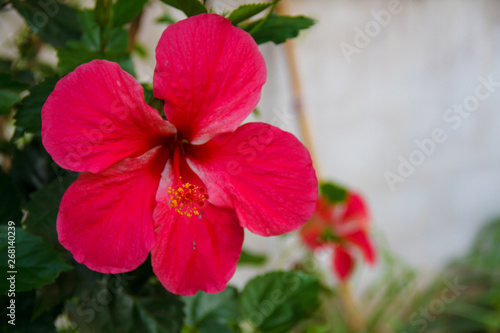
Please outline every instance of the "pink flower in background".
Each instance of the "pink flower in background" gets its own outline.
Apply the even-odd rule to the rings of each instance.
[[[42,137],[45,148],[61,167],[82,173],[66,192],[59,208],[57,228],[60,243],[72,253],[75,260],[94,270],[105,273],[120,273],[135,269],[151,254],[153,270],[166,289],[177,294],[192,295],[200,290],[211,293],[222,291],[234,273],[243,242],[243,227],[262,236],[278,235],[298,229],[313,214],[317,193],[317,181],[308,150],[292,135],[268,124],[251,123],[238,127],[259,102],[261,89],[266,79],[266,69],[264,60],[251,36],[242,30],[232,26],[229,20],[215,14],[203,14],[179,22],[165,29],[156,50],[157,65],[154,76],[154,95],[165,101],[164,111],[168,122],[145,103],[142,86],[115,63],[99,60],[82,65],[59,81],[42,109]]]
[[[374,248],[368,233],[369,221],[369,215],[365,204],[362,198],[358,194],[352,193],[348,193],[344,202],[338,203],[330,203],[324,196],[319,196],[317,200],[315,213],[311,219],[304,225],[300,231],[301,238],[307,246],[313,250],[324,247],[331,247],[334,251],[332,268],[341,281],[347,280],[353,271],[354,265],[354,252],[361,251],[366,262],[373,264],[375,260]]]

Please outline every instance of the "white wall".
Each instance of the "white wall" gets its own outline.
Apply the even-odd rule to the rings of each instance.
[[[314,27],[301,35],[296,44],[307,109],[310,115],[322,171],[331,179],[340,181],[366,194],[373,213],[373,224],[385,234],[390,248],[398,255],[424,272],[436,271],[446,260],[465,252],[479,226],[500,213],[500,83],[488,97],[482,97],[488,92],[484,87],[479,90],[482,99],[474,109],[475,91],[480,82],[478,76],[500,82],[500,3],[496,1],[439,0],[401,1],[387,24],[376,33],[372,11],[388,10],[390,1],[317,0],[303,1],[289,1],[293,14],[304,14],[319,20]],[[282,51],[266,46],[264,50],[268,60],[270,82],[264,95],[261,110],[291,106],[290,99],[282,98],[283,90],[288,89],[286,76],[279,69],[284,61]],[[441,129],[446,140],[436,144],[435,148],[405,181],[397,183],[392,191],[383,174],[387,172],[398,173],[399,158],[417,157],[415,140],[430,139],[435,129]],[[340,46],[343,42],[354,46],[355,28],[365,29],[367,23],[373,31],[370,43],[347,59]],[[473,107],[470,115],[451,118],[451,108],[464,102]],[[277,71],[281,78],[274,77]]]

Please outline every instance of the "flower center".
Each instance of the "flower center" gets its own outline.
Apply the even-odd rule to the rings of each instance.
[[[184,183],[176,188],[169,187],[168,191],[169,197],[169,206],[174,209],[178,213],[185,216],[189,217],[196,216],[200,216],[200,211],[209,197],[204,187],[200,187],[193,184],[188,183]]]
[[[320,242],[323,243],[327,243],[331,242],[335,243],[339,243],[341,242],[341,238],[337,235],[333,233],[334,232],[328,229],[325,229],[318,237]]]

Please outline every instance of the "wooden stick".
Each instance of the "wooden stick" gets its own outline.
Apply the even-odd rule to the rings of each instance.
[[[296,57],[294,41],[289,38],[284,44],[287,61],[288,65],[288,69],[292,85],[294,106],[298,115],[298,122],[301,135],[304,144],[309,150],[318,179],[322,178],[321,177],[320,167],[315,148],[311,130],[310,122],[304,106],[302,95],[302,89]],[[276,7],[276,12],[283,15],[288,15],[289,13],[287,1],[281,0]]]
[[[313,140],[310,123],[303,102],[302,93],[302,89],[296,57],[294,41],[290,39],[285,42],[285,50],[288,64],[288,68],[292,85],[294,102],[299,119],[299,126],[304,144],[309,149],[319,182],[322,178],[322,175]],[[340,297],[345,307],[349,325],[354,332],[359,331],[364,327],[364,321],[357,306],[351,289],[349,283],[340,283],[338,287]],[[276,7],[276,13],[283,15],[289,15],[288,1],[281,0]]]

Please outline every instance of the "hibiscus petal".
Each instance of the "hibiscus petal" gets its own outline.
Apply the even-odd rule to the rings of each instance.
[[[325,245],[327,243],[321,239],[322,234],[327,230],[327,223],[316,213],[318,213],[316,204],[316,211],[312,218],[304,224],[300,230],[299,229],[299,234],[305,245],[309,247],[310,249],[315,250]]]
[[[334,252],[333,261],[333,265],[334,271],[341,281],[345,281],[351,274],[353,270],[354,266],[354,261],[350,253],[340,246],[336,246]]]
[[[232,131],[247,117],[257,104],[260,98],[261,89],[266,79],[265,61],[252,37],[247,33],[231,24],[229,20],[214,14],[203,14],[192,17],[169,26],[161,37],[156,50],[157,63],[154,75],[154,93],[156,97],[165,100],[165,113],[169,121],[177,128],[183,139],[199,144],[207,141],[219,133]]]
[[[344,236],[344,238],[357,246],[362,252],[364,256],[366,261],[370,263],[375,263],[375,253],[373,245],[369,237],[365,231],[359,231],[348,235]]]
[[[254,233],[265,236],[271,236],[293,231],[306,222],[313,214],[317,196],[317,180],[308,151],[293,135],[270,125],[261,123],[249,123],[238,128],[235,132],[220,135],[204,145],[187,150],[189,164],[206,185],[212,203],[218,206],[234,207],[241,225]]]
[[[122,70],[118,64],[103,60],[96,60],[78,67],[74,71],[60,80],[42,108],[42,138],[44,146],[57,164],[64,168],[75,171],[87,171],[98,173],[125,158],[140,156],[163,141],[168,136],[175,134],[175,128],[169,123],[163,120],[157,111],[145,104],[143,89],[132,76]]]
[[[365,203],[362,197],[355,193],[349,193],[348,197],[346,201],[346,209],[343,216],[342,220],[345,221],[357,220],[364,228],[368,222],[369,217],[367,208]]]
[[[157,242],[152,251],[152,264],[155,274],[166,289],[173,293],[190,296],[201,290],[208,293],[214,293],[221,292],[226,288],[226,284],[233,275],[240,255],[244,237],[243,230],[238,224],[236,216],[232,210],[217,208],[209,203],[204,205],[200,215],[189,217],[178,213],[173,209],[169,207],[168,185],[176,183],[171,171],[168,166],[163,175],[161,185],[157,195],[158,205],[154,213],[155,231]]]
[[[96,271],[115,274],[129,271],[134,269],[146,259],[155,242],[152,217],[154,208],[156,204],[155,198],[159,183],[161,174],[166,162],[167,152],[158,147],[137,158],[127,158],[99,174],[83,173],[68,189],[64,195],[60,206],[57,222],[57,230],[60,243],[73,254],[75,260]]]
[[[315,215],[316,215],[326,224],[332,224],[328,222],[335,218],[336,209],[336,205],[332,204],[331,204],[324,198],[320,196],[318,196],[315,211]]]

